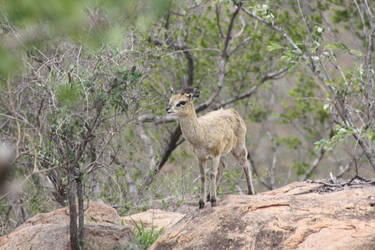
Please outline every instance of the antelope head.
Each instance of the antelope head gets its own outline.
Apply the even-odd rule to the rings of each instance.
[[[195,89],[186,89],[179,93],[177,93],[173,94],[170,98],[169,104],[166,109],[167,113],[177,115],[178,117],[182,117],[187,115],[194,111],[193,100],[195,98],[199,97],[200,92],[198,88],[193,88]]]

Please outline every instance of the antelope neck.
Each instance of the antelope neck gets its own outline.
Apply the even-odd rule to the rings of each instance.
[[[202,134],[202,132],[198,122],[198,120],[194,107],[192,107],[192,112],[191,112],[187,115],[180,117],[179,116],[179,120],[182,132],[186,139],[192,144],[197,144],[201,142]]]

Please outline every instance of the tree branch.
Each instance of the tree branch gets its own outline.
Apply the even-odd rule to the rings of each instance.
[[[270,22],[249,11],[243,7],[244,6],[237,5],[240,6],[241,10],[251,17],[269,26],[274,30],[281,34],[287,41],[295,50],[296,53],[303,56],[306,59],[305,55],[303,53],[296,44],[284,30],[280,27],[276,25],[272,22]]]
[[[242,4],[241,2],[240,2],[237,7],[237,8],[233,14],[232,14],[228,28],[227,33],[225,39],[224,46],[222,52],[222,57],[224,58],[228,57],[227,51],[228,53],[228,48],[230,45],[229,43],[232,39],[232,35],[231,35],[233,28],[234,22],[241,8]]]
[[[230,46],[231,36],[235,19],[238,14],[240,10],[241,4],[240,4],[232,15],[230,22],[228,26],[227,34],[225,40],[223,49],[221,55],[221,59],[219,65],[218,87],[211,96],[208,101],[200,105],[196,109],[196,111],[199,112],[209,107],[214,101],[220,92],[224,83],[225,74],[226,68],[226,63],[228,59],[228,50]],[[160,161],[155,168],[151,170],[149,174],[143,179],[143,183],[138,193],[142,193],[145,188],[151,184],[155,175],[158,174],[168,159],[170,155],[173,151],[178,145],[178,140],[182,134],[180,126],[178,125],[170,137],[166,150],[163,153]],[[178,45],[170,44],[168,45],[173,47],[172,48],[180,50],[186,50],[186,46],[180,47]],[[158,41],[155,41],[150,38],[150,41],[157,45],[162,44]]]
[[[228,105],[236,102],[250,97],[257,92],[258,88],[265,82],[268,80],[277,79],[283,76],[287,72],[288,68],[286,67],[277,71],[268,73],[262,78],[258,84],[254,85],[251,89],[246,92],[239,95],[222,101],[212,106],[214,110]],[[154,115],[150,114],[146,114],[138,117],[138,121],[143,123],[152,122],[158,125],[165,123],[174,122],[178,120],[171,115],[159,116]],[[211,106],[211,102],[206,102],[199,105],[195,108],[197,113],[205,110]]]
[[[174,50],[177,51],[182,51],[187,61],[187,69],[188,79],[185,87],[189,87],[193,86],[194,76],[194,59],[192,54],[189,48],[185,45],[181,45],[175,44],[171,42],[166,42],[166,44],[169,48]],[[148,39],[149,42],[155,44],[153,45],[162,46],[163,44],[163,42],[150,38]]]
[[[322,149],[323,150],[320,150],[319,156],[314,160],[311,166],[302,177],[301,179],[302,181],[306,181],[309,178],[319,165],[325,154],[326,150]]]
[[[161,159],[154,169],[152,169],[149,173],[143,180],[142,185],[139,190],[139,194],[143,193],[143,192],[147,186],[149,186],[152,182],[154,178],[160,171],[168,159],[171,154],[178,145],[178,141],[182,133],[179,125],[178,124],[174,131],[171,135],[168,144],[161,157]]]
[[[317,68],[314,61],[310,59],[311,63],[309,67],[313,74],[317,76],[320,81],[329,89],[334,96],[335,100],[334,105],[340,117],[345,124],[347,126],[351,128],[353,125],[351,118],[348,113],[345,107],[345,103],[335,90],[331,84],[327,82],[327,80]],[[270,22],[245,9],[245,8],[241,7],[241,10],[251,17],[265,24],[270,27],[274,30],[283,35],[286,41],[294,48],[296,53],[302,57],[306,62],[309,57],[299,49],[295,42],[293,41],[283,29],[272,22]],[[373,160],[373,157],[368,146],[358,133],[351,134],[358,143],[364,152],[372,168],[375,170],[375,164]]]
[[[216,20],[220,36],[222,37],[220,38],[224,38],[224,35],[221,27],[220,20],[220,11],[219,6],[220,5],[216,4],[216,8],[215,10],[216,16]]]
[[[264,179],[264,178],[259,175],[253,159],[251,156],[249,149],[248,150],[248,155],[247,157],[251,165],[253,172],[262,185],[266,187],[268,190],[272,190],[272,188]]]
[[[138,117],[137,121],[144,123],[152,122],[156,124],[161,124],[165,123],[174,122],[178,120],[174,117],[170,115],[160,116],[150,114],[146,114]]]

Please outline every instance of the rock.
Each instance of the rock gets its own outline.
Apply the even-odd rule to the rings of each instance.
[[[202,210],[197,209],[191,214],[187,215],[173,226],[166,230],[149,249],[156,249],[341,249],[352,249],[371,250],[375,249],[375,187],[370,185],[358,185],[351,187],[344,187],[339,190],[326,189],[323,185],[305,182],[295,182],[279,189],[252,196],[238,195],[229,195],[218,201],[218,206],[214,208],[208,207]]]
[[[47,213],[38,214],[28,220],[14,231],[8,235],[0,237],[0,249],[4,250],[23,249],[37,249],[41,250],[64,249],[70,249],[69,234],[69,211],[67,207]],[[110,249],[117,248],[122,249],[126,247],[127,242],[133,239],[134,235],[130,226],[122,226],[118,225],[121,220],[115,209],[107,205],[99,203],[91,202],[85,208],[85,249]]]
[[[95,224],[99,223],[103,224],[107,223],[112,224],[118,224],[121,219],[116,210],[113,208],[103,203],[93,202],[89,202],[91,203],[85,204],[84,210],[85,208],[85,224]],[[69,207],[63,207],[65,208],[58,209],[48,213],[40,213],[29,219],[23,224],[17,228],[28,227],[31,225],[40,224],[69,224]]]
[[[134,224],[134,222],[138,224],[139,226],[141,221],[146,229],[150,230],[154,226],[156,230],[158,230],[162,228],[165,230],[177,223],[180,220],[184,217],[184,215],[180,213],[172,212],[168,212],[157,209],[150,209],[146,211],[128,216],[122,218],[127,224]]]

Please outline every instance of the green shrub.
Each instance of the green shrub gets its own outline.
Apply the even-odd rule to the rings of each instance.
[[[144,227],[144,223],[141,221],[138,223],[133,220],[133,222],[135,226],[135,238],[134,243],[136,244],[132,244],[131,248],[140,249],[146,249],[148,248],[156,241],[163,231],[164,227],[158,230],[157,231],[154,225],[150,230],[149,230]]]

